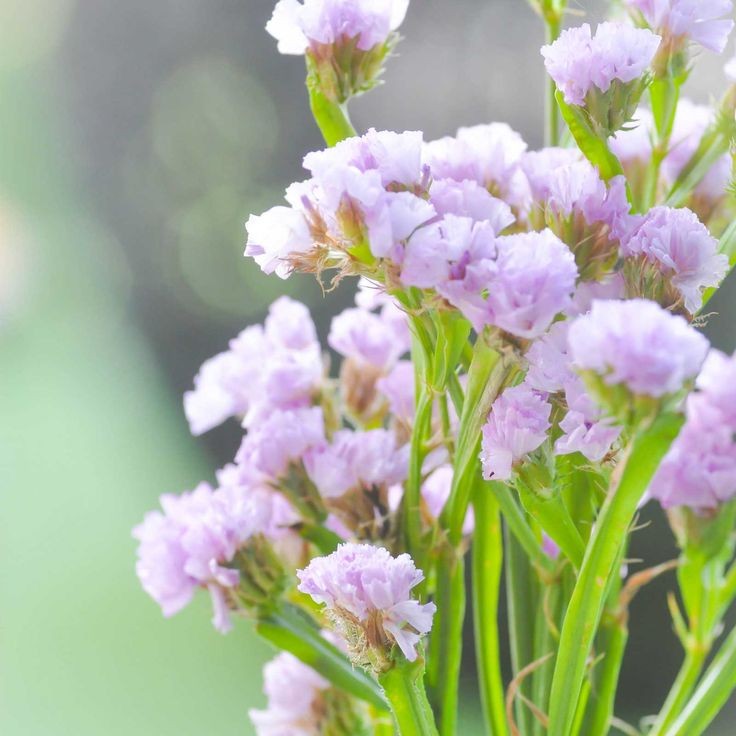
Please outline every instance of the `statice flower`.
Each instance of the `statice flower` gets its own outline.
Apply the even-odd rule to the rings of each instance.
[[[708,349],[708,342],[705,337],[693,329],[683,317],[673,315],[654,302],[643,299],[633,299],[626,301],[595,301],[589,313],[575,319],[569,328],[568,341],[574,365],[577,369],[595,374],[607,387],[623,384],[634,394],[658,398],[678,392],[697,375]]]
[[[496,122],[489,124],[460,128],[455,137],[446,137],[427,143],[424,150],[424,160],[429,166],[434,179],[449,179],[459,182],[471,179],[519,211],[525,210],[528,202],[528,185],[519,165],[527,146],[522,137],[507,124]]]
[[[266,29],[279,43],[279,52],[286,54],[304,54],[311,45],[330,45],[356,38],[356,47],[363,51],[368,51],[377,45],[385,43],[392,31],[396,30],[404,20],[410,0],[303,0],[279,0]]]
[[[272,303],[264,326],[250,326],[230,342],[229,349],[204,363],[194,381],[194,389],[184,395],[184,407],[192,432],[198,436],[234,416],[247,417],[249,423],[275,408],[297,408],[309,405],[323,378],[324,368],[321,350],[317,340],[315,327],[308,310],[304,305],[285,296]]]
[[[168,617],[178,612],[188,604],[197,588],[205,588],[210,592],[214,611],[213,623],[220,632],[231,629],[230,610],[232,603],[231,593],[238,588],[241,572],[231,565],[239,552],[257,536],[271,534],[274,528],[274,494],[237,485],[232,485],[214,489],[204,482],[193,491],[179,496],[165,495],[160,498],[162,510],[149,512],[142,523],[133,530],[133,535],[139,542],[136,571],[144,589],[161,607],[164,615]],[[261,582],[274,572],[273,585],[277,588],[281,572],[269,570],[271,559],[262,565]]]
[[[686,405],[686,423],[657,472],[650,487],[650,494],[665,507],[686,506],[701,511],[713,509],[736,496],[736,390],[736,358],[727,356],[717,350],[711,350],[696,381],[697,391],[689,396]]]
[[[565,385],[565,395],[568,411],[561,421],[559,425],[564,434],[555,441],[555,454],[562,455],[579,452],[592,462],[599,462],[606,457],[621,433],[621,427],[616,425],[608,418],[604,416],[602,410],[589,396],[582,381],[577,377]]]
[[[732,0],[626,0],[626,4],[633,10],[638,11],[649,26],[667,39],[668,45],[679,46],[687,41],[691,41],[717,53],[723,53],[734,24],[730,17],[733,11]]]
[[[468,267],[465,285],[467,291],[488,289],[481,313],[465,311],[476,329],[482,329],[483,324],[490,324],[518,337],[532,339],[541,336],[549,327],[556,316],[570,305],[578,273],[573,254],[563,242],[548,229],[541,232],[523,233],[496,238],[496,256]]]
[[[559,163],[543,170],[539,167],[533,172],[530,180],[535,200],[529,220],[536,227],[547,226],[567,244],[574,253],[583,279],[599,280],[609,273],[617,260],[620,243],[629,235],[634,226],[635,220],[630,214],[630,205],[627,198],[626,181],[623,176],[614,177],[607,185],[600,177],[596,169],[588,161],[576,161],[569,163]]]
[[[465,277],[468,266],[487,258],[492,258],[496,254],[495,239],[497,232],[490,221],[476,222],[470,218],[447,215],[441,221],[420,230],[408,241],[403,260],[400,277],[403,284],[423,288],[435,288],[452,301],[452,289],[451,282],[461,282]],[[501,220],[501,229],[505,226]]]
[[[323,497],[327,499],[338,498],[351,490],[390,486],[404,481],[408,471],[408,446],[398,447],[395,433],[382,429],[361,432],[345,430],[338,431],[330,442],[312,448],[305,453],[303,460],[306,471]]]
[[[413,362],[407,360],[400,360],[389,373],[378,380],[376,386],[381,395],[388,401],[390,412],[395,419],[408,426],[413,422],[415,410],[415,374]]]
[[[568,351],[568,339],[569,321],[561,321],[552,325],[548,332],[533,342],[526,355],[529,366],[525,383],[537,391],[551,394],[564,390],[565,386],[575,379],[575,375],[571,367]]]
[[[635,28],[624,23],[605,22],[599,25],[594,35],[589,24],[565,30],[555,42],[541,49],[547,71],[561,91],[567,105],[584,106],[600,131],[610,136],[630,120],[646,84],[646,75],[662,39],[648,30]]]
[[[499,233],[513,223],[515,219],[508,204],[490,194],[488,190],[476,181],[470,180],[456,181],[452,179],[433,180],[430,190],[430,201],[439,216],[454,215],[478,221],[487,221],[494,231]]]
[[[249,715],[258,736],[315,736],[321,732],[321,723],[324,716],[322,694],[330,687],[330,683],[309,667],[287,652],[282,652],[265,665],[263,672],[264,676],[264,691],[267,697],[267,708],[263,710],[250,709]]]
[[[366,91],[376,84],[382,70],[382,63],[398,39],[396,31],[404,20],[410,0],[292,0],[279,0],[266,29],[278,42],[280,53],[297,55],[306,54],[311,80],[330,101],[344,103],[353,95]]]
[[[523,384],[504,391],[494,402],[487,422],[482,429],[482,444],[480,456],[484,478],[503,481],[511,479],[513,466],[524,459],[543,444],[551,426],[550,421],[551,407],[542,394]]]
[[[320,406],[300,409],[275,411],[260,421],[248,432],[241,445],[236,456],[236,461],[245,473],[251,474],[254,478],[279,479],[286,474],[291,464],[299,462],[303,456],[310,448],[321,445],[325,440],[323,412]]]
[[[367,364],[384,372],[390,370],[402,355],[408,352],[411,346],[411,340],[405,314],[392,303],[387,303],[379,315],[360,308],[352,308],[345,310],[332,320],[328,341],[329,345],[344,358]]]
[[[681,301],[688,312],[695,313],[702,305],[702,292],[707,287],[717,286],[726,275],[728,268],[728,257],[718,253],[718,243],[693,212],[687,209],[674,209],[667,207],[656,207],[649,211],[630,239],[625,242],[622,248],[622,255],[631,260],[623,270],[629,290],[635,294],[654,298],[669,307]],[[661,276],[667,278],[677,292],[674,297],[667,293],[666,283]],[[654,266],[654,274],[645,266]]]
[[[422,604],[411,597],[411,590],[423,580],[424,576],[407,553],[394,557],[385,549],[369,545],[341,544],[335,552],[327,556],[313,559],[306,568],[296,573],[300,581],[299,590],[311,596],[315,602],[325,605],[336,627],[346,641],[353,657],[360,662],[368,661],[379,669],[387,668],[389,651],[395,643],[410,662],[418,657],[417,647],[422,636],[430,631],[436,606],[432,603]]]
[[[636,112],[632,121],[627,127],[617,132],[609,141],[609,147],[626,169],[635,164],[648,164],[652,154],[652,139],[654,128],[654,119],[650,110],[645,107],[639,107]]]

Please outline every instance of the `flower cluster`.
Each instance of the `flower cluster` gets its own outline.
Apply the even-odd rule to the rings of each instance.
[[[411,592],[423,579],[423,573],[417,569],[408,554],[393,557],[384,549],[366,545],[343,544],[330,556],[313,560],[307,568],[298,572],[300,590],[309,595],[318,603],[326,606],[336,621],[342,635],[359,660],[365,659],[374,664],[374,656],[382,657],[388,644],[396,644],[409,661],[416,660],[419,638],[431,629],[435,605],[431,603],[422,605],[411,597]]]
[[[217,472],[217,487],[204,484],[178,497],[167,495],[136,529],[139,579],[167,617],[186,607],[198,588],[210,591],[218,630],[227,631],[233,614],[247,614],[263,636],[285,650],[264,669],[267,708],[250,712],[259,736],[367,733],[388,727],[381,710],[390,705],[400,734],[417,733],[454,733],[453,678],[459,669],[466,555],[472,540],[478,639],[491,635],[478,649],[486,673],[501,670],[487,659],[497,640],[500,539],[487,537],[503,513],[509,536],[530,559],[528,597],[570,656],[556,659],[546,700],[551,734],[570,733],[577,713],[590,720],[581,691],[586,665],[598,644],[596,612],[625,608],[630,587],[610,584],[645,493],[690,519],[725,519],[736,489],[736,359],[712,349],[699,329],[705,304],[729,271],[734,203],[730,195],[733,88],[718,111],[678,99],[690,42],[721,50],[731,29],[731,1],[626,0],[634,20],[568,29],[541,50],[549,82],[548,147],[531,151],[519,133],[499,121],[461,128],[453,135],[426,142],[421,132],[354,131],[345,111],[348,99],[374,85],[407,11],[408,0],[279,0],[268,28],[283,53],[306,55],[310,101],[328,147],[303,157],[307,178],[288,187],[285,204],[248,219],[246,252],[267,274],[332,273],[333,284],[357,276],[355,302],[331,320],[324,350],[307,306],[285,297],[272,304],[263,324],[247,328],[201,368],[183,402],[191,430],[198,435],[234,418],[244,433],[232,464]],[[707,613],[723,609],[727,543],[721,542],[714,585]],[[720,627],[719,618],[684,634],[707,651]],[[678,535],[685,557],[680,580],[709,554]],[[533,3],[553,32],[561,21],[559,3]],[[581,606],[567,606],[562,593],[580,590]],[[562,119],[570,129],[571,145],[555,130]],[[500,700],[491,707],[491,722],[505,711]],[[509,565],[508,597],[518,595]],[[572,696],[554,699],[561,682]],[[650,84],[650,109],[639,104]],[[432,689],[424,691],[425,663]],[[431,631],[435,611],[443,624]]]
[[[563,31],[559,39],[541,50],[547,71],[562,93],[567,104],[581,107],[585,106],[596,124],[611,134],[620,129],[629,121],[645,87],[647,73],[662,39],[649,30],[636,28],[624,23],[605,22],[599,25],[594,35],[589,24]]]

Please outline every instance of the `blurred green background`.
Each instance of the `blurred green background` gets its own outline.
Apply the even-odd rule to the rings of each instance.
[[[321,144],[305,104],[302,60],[280,56],[263,28],[274,4],[268,0],[0,0],[0,489],[0,732],[3,736],[251,734],[246,709],[262,703],[260,665],[269,652],[241,625],[225,638],[211,630],[207,597],[168,622],[137,586],[131,528],[161,493],[189,489],[232,456],[238,441],[237,426],[227,426],[196,442],[188,435],[179,399],[200,364],[250,321],[260,320],[269,302],[285,289],[311,305],[324,335],[331,315],[352,297],[348,289],[324,298],[310,278],[268,279],[242,257],[244,219],[279,201],[284,186],[300,177],[301,155]],[[504,118],[534,145],[540,145],[542,28],[522,0],[413,0],[398,57],[391,62],[384,87],[354,105],[356,125],[425,130],[429,138],[452,132],[459,125]],[[638,599],[619,711],[632,719],[657,709],[681,655],[670,631],[663,594],[672,582],[663,579]],[[736,345],[733,285],[715,300],[709,333],[724,350]],[[671,557],[671,540],[661,518],[651,511],[652,527],[639,535],[637,555],[652,563]],[[704,102],[724,84],[718,59],[705,58],[692,83],[692,96]],[[473,716],[472,659],[468,657],[466,733],[480,733]],[[711,733],[733,734],[734,716],[727,712]]]

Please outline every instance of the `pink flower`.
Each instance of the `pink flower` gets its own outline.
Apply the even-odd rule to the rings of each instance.
[[[625,242],[622,248],[622,254],[627,257],[642,256],[656,265],[680,292],[686,309],[693,314],[702,305],[702,292],[706,287],[718,286],[728,271],[728,257],[718,253],[718,244],[694,213],[687,209],[674,209],[666,207],[655,207],[649,211],[630,239]]]
[[[328,45],[351,39],[357,39],[357,48],[366,51],[387,41],[391,33],[402,24],[408,8],[409,0],[302,0],[280,0],[277,4],[272,17],[266,26],[266,31],[278,41],[278,49],[283,54],[303,54],[311,44]]]
[[[639,11],[650,27],[660,33],[693,41],[712,51],[722,53],[735,23],[729,18],[734,9],[731,0],[626,0],[627,5],[631,8]]]
[[[411,590],[423,580],[424,574],[416,568],[408,553],[393,558],[387,550],[369,545],[343,544],[331,555],[313,559],[306,568],[296,573],[300,581],[299,590],[311,596],[315,602],[325,605],[337,621],[347,616],[346,627],[350,629],[353,620],[366,627],[364,635],[370,647],[379,647],[395,643],[410,662],[417,658],[417,646],[422,636],[430,631],[436,606],[432,603],[422,605],[411,597]]]
[[[572,322],[568,336],[569,346],[575,368],[596,372],[610,386],[623,383],[635,394],[658,397],[679,392],[688,381],[695,378],[705,358],[708,347],[707,339],[691,327],[684,318],[671,314],[652,301],[641,299],[624,301],[595,301],[589,314],[579,317]]]
[[[571,105],[584,106],[587,94],[595,88],[605,94],[614,82],[629,83],[642,77],[650,65],[662,39],[646,29],[638,29],[626,24],[606,22],[599,25],[594,36],[589,24],[565,30],[553,44],[542,47],[541,51],[547,71],[563,94],[566,102]]]
[[[511,478],[513,465],[524,459],[527,455],[540,447],[547,437],[547,433],[551,426],[550,422],[551,406],[540,394],[523,384],[504,391],[495,401],[482,432],[482,447],[480,457],[485,478],[504,481]]]

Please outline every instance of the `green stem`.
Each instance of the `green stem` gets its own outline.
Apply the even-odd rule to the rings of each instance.
[[[669,414],[662,414],[650,428],[639,432],[636,436],[618,486],[610,491],[596,522],[564,620],[552,686],[548,736],[570,736],[581,690],[584,683],[588,657],[594,640],[612,577],[620,574],[616,562],[624,545],[639,502],[661,461],[680,430],[683,418]]]
[[[505,711],[504,687],[501,671],[498,618],[499,592],[503,560],[502,533],[498,503],[488,488],[481,484],[476,490],[473,503],[477,533],[472,545],[473,607],[476,653],[479,674],[481,698],[487,729],[494,736],[507,736],[508,732]]]
[[[524,513],[515,500],[511,489],[504,483],[492,480],[488,485],[499,505],[507,526],[523,549],[530,561],[539,566],[549,571],[553,569],[554,564],[542,549],[541,544],[528,523]]]
[[[423,567],[421,516],[420,510],[421,498],[422,468],[426,451],[426,439],[431,427],[432,409],[433,404],[431,396],[424,387],[420,387],[420,392],[417,405],[415,422],[411,439],[409,466],[409,472],[402,504],[402,516],[404,528],[405,541],[409,552],[413,557],[418,566]]]
[[[540,602],[537,607],[534,640],[534,661],[539,661],[555,652],[556,644],[553,634],[552,623],[548,618],[549,614],[556,617],[560,596],[560,581],[553,581],[540,586]],[[548,659],[535,670],[532,677],[532,702],[543,712],[547,712],[549,703],[549,689],[554,663],[554,659]],[[533,722],[533,736],[543,736],[545,729],[542,723],[535,718]]]
[[[433,714],[426,693],[423,682],[424,666],[423,660],[419,659],[413,663],[406,661],[396,664],[389,670],[379,676],[379,681],[390,704],[400,736],[438,736]]]
[[[355,668],[346,656],[324,638],[312,620],[295,607],[283,602],[276,610],[260,619],[256,624],[257,633],[279,649],[287,651],[309,666],[339,688],[369,703],[383,711],[387,710],[386,703],[376,682],[363,671]]]
[[[680,713],[696,685],[699,678],[707,656],[707,649],[697,646],[688,649],[675,681],[651,731],[649,736],[662,736]]]
[[[345,139],[356,136],[357,134],[349,118],[346,105],[341,105],[328,99],[319,88],[318,84],[312,82],[308,79],[307,84],[308,88],[311,111],[327,145],[331,147]]]
[[[454,736],[457,724],[459,681],[462,660],[463,628],[466,598],[464,560],[461,554],[454,548],[444,544],[437,563],[436,600],[437,607],[430,639],[430,655],[427,675],[428,685],[439,723],[439,729],[441,736]]]
[[[704,733],[712,721],[726,703],[736,686],[736,629],[733,629],[724,643],[721,649],[706,672],[694,694],[678,718],[665,732],[665,736],[699,736]]]
[[[603,625],[602,647],[604,658],[600,665],[602,669],[597,683],[595,703],[589,728],[585,732],[586,736],[605,736],[609,733],[612,719],[614,715],[615,701],[622,662],[628,638],[628,628],[625,622],[614,614],[610,614],[610,620]]]
[[[532,569],[522,547],[511,533],[507,524],[504,531],[506,553],[505,560],[505,571],[508,621],[511,659],[513,676],[516,677],[522,669],[532,662],[534,653],[533,646],[534,617],[533,613],[536,609],[535,582]],[[531,730],[531,714],[519,697],[514,704],[516,726],[519,734],[529,734]],[[519,685],[519,693],[527,697],[531,697],[529,678]]]

